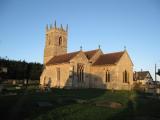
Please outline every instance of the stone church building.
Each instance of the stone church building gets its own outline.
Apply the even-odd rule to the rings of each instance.
[[[129,90],[132,88],[133,82],[133,64],[131,59],[129,56],[128,52],[126,50],[112,53],[103,53],[103,52],[100,48],[93,50],[88,51],[84,51],[82,50],[69,53],[67,52],[68,32],[68,25],[65,30],[61,24],[61,27],[57,27],[55,23],[54,27],[50,26],[50,28],[46,27],[46,36],[44,52],[44,69],[40,77],[40,83],[42,87],[49,86],[55,88],[99,88],[104,89]]]

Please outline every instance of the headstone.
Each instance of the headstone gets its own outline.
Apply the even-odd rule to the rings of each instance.
[[[49,102],[37,102],[37,105],[40,107],[51,107],[53,105]]]
[[[156,91],[157,94],[160,94],[160,88],[157,88]]]
[[[19,86],[14,87],[18,90],[20,90],[22,88]]]
[[[26,85],[27,84],[27,80],[25,78],[24,80],[24,84]]]
[[[16,80],[13,80],[12,84],[15,85],[16,84]]]

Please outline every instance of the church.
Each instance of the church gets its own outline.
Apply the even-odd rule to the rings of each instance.
[[[87,51],[83,51],[82,48],[78,51],[68,53],[67,51],[68,33],[68,24],[65,30],[61,24],[61,27],[57,27],[56,22],[55,22],[54,26],[46,27],[46,33],[44,53],[44,68],[42,73],[40,77],[40,83],[42,87],[48,86],[52,88],[62,88],[71,89],[92,88],[122,90],[131,90],[133,86],[133,64],[131,59],[127,51],[127,50],[120,51],[111,53],[103,53],[103,52],[100,47],[98,49]]]

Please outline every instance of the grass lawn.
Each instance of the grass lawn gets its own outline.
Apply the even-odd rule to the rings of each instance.
[[[50,92],[42,92],[26,91],[20,92],[24,94],[20,94],[11,96],[0,96],[0,108],[1,120],[39,120],[96,120],[160,120],[160,100],[151,98],[146,98],[146,94],[139,94],[133,91],[127,92],[129,91],[115,91],[113,92],[105,90],[95,89],[68,90],[58,89],[54,89]],[[47,102],[52,104],[52,106],[44,107],[40,107],[36,104],[39,102]],[[117,103],[119,107],[116,107]]]

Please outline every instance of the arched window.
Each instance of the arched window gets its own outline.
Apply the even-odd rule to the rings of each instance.
[[[123,73],[123,83],[128,83],[129,81],[129,73],[125,70]]]
[[[78,82],[79,82],[83,83],[84,81],[84,64],[78,63],[77,66],[77,72]]]
[[[59,40],[59,46],[62,45],[62,37],[60,35]]]
[[[106,82],[110,82],[110,72],[107,70],[105,74],[105,80]]]

